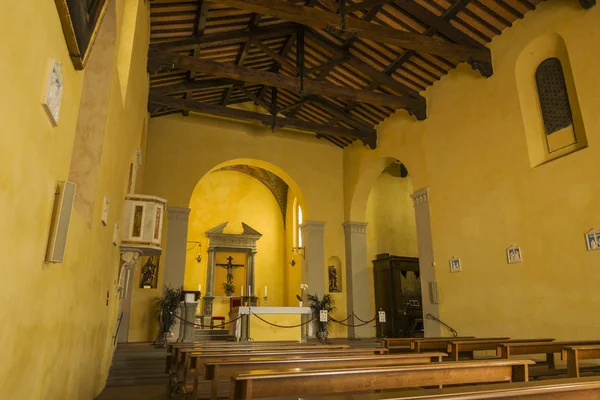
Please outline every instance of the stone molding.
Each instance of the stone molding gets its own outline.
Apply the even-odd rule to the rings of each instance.
[[[413,201],[413,206],[415,206],[421,204],[428,203],[429,201],[429,187],[417,191],[410,195]]]
[[[366,231],[368,223],[364,222],[346,221],[348,222],[343,223],[342,225],[346,234],[366,234]]]
[[[177,220],[188,221],[189,215],[191,209],[187,208],[171,207],[167,207],[168,215],[168,220]]]
[[[324,232],[325,224],[325,222],[319,221],[306,221],[306,222],[300,225],[300,229],[302,232],[307,231],[311,231],[315,233],[320,232]]]

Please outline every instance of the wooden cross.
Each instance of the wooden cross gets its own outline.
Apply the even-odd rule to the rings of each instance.
[[[233,264],[233,258],[234,257],[230,256],[227,258],[228,262],[229,263],[223,264],[216,264],[217,266],[226,268],[227,272],[227,283],[229,284],[233,284],[233,269],[236,268],[240,267],[244,267],[244,264]]]

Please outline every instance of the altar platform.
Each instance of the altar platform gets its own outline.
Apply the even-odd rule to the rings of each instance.
[[[229,325],[229,335],[237,338],[237,340],[244,341],[250,340],[259,341],[288,341],[293,340],[302,342],[306,342],[308,335],[309,324],[304,325],[291,328],[282,328],[271,325],[269,323],[282,326],[291,326],[298,325],[309,320],[311,315],[311,309],[308,307],[251,307],[244,306],[233,308],[229,316],[232,321],[240,316],[242,318]],[[258,317],[250,315],[255,313]],[[265,322],[258,318],[262,318]]]

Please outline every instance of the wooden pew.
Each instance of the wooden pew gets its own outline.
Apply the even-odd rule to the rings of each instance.
[[[528,355],[545,354],[550,369],[555,369],[554,354],[557,353],[561,353],[563,348],[571,346],[592,345],[600,345],[600,341],[555,341],[553,342],[542,342],[520,343],[506,343],[498,345],[497,350],[497,355],[504,359],[508,359],[512,356],[517,355]]]
[[[392,352],[394,350],[409,350],[411,342],[417,340],[459,340],[465,338],[473,339],[476,337],[470,336],[466,336],[456,337],[453,336],[449,337],[439,337],[417,338],[386,338],[382,339],[381,343],[382,347],[387,348]]]
[[[458,361],[460,353],[468,353],[471,357],[474,351],[495,350],[499,344],[510,343],[519,343],[542,342],[551,342],[555,340],[551,338],[546,338],[542,339],[512,339],[508,340],[500,339],[479,339],[456,341],[452,341],[447,344],[447,351],[449,354],[451,361]]]
[[[351,368],[324,370],[253,371],[246,373],[234,373],[231,378],[229,400],[248,400],[261,398],[351,392],[356,391],[409,388],[426,386],[519,381],[524,383],[529,378],[528,367],[535,362],[528,360],[491,360],[486,361],[452,362],[418,365],[369,368]]]
[[[579,378],[580,376],[579,360],[600,359],[600,345],[593,345],[583,346],[569,346],[562,349],[562,359],[567,361],[567,372],[569,377],[575,378]]]
[[[518,399],[535,400],[600,400],[600,376],[575,379],[561,379],[487,385],[481,385],[465,387],[457,387],[438,389],[381,393],[362,393],[326,396],[318,396],[307,398],[302,398],[298,400],[488,400],[493,399],[514,400]]]
[[[410,346],[411,351],[415,352],[432,351],[439,351],[446,352],[450,341],[456,342],[473,340],[475,338],[454,338],[450,340],[448,339],[423,339],[415,340],[411,341]],[[511,340],[507,337],[501,337],[499,338],[482,338],[478,340]]]
[[[316,352],[296,351],[278,351],[272,350],[263,352],[245,353],[227,353],[216,355],[195,353],[191,353],[189,362],[183,368],[182,378],[177,381],[178,385],[182,386],[186,385],[189,377],[193,376],[193,391],[197,392],[199,381],[199,377],[204,375],[204,365],[207,361],[217,359],[221,361],[237,361],[241,362],[246,361],[292,359],[295,360],[306,358],[349,357],[364,356],[387,355],[389,350],[381,348],[353,348],[351,349],[325,350]]]
[[[395,355],[364,355],[360,356],[346,355],[323,357],[314,357],[306,356],[306,358],[294,359],[287,358],[281,359],[246,360],[208,360],[205,364],[204,379],[211,382],[211,400],[217,400],[219,381],[229,379],[235,372],[246,372],[254,370],[272,370],[297,368],[306,369],[325,369],[340,368],[392,366],[418,364],[424,364],[434,362],[440,362],[446,353],[410,353]],[[198,392],[197,380],[195,378],[193,391],[195,400]]]
[[[319,345],[319,346],[299,344],[290,344],[286,345],[276,345],[272,346],[264,345],[260,346],[244,345],[219,348],[211,346],[207,347],[200,345],[201,346],[183,347],[173,347],[173,353],[170,360],[168,358],[167,373],[178,370],[179,365],[187,363],[188,354],[193,351],[200,352],[218,354],[216,353],[235,352],[249,352],[267,350],[273,349],[278,350],[302,350],[306,349],[315,351],[329,349],[345,349],[349,348],[349,345],[339,344],[341,345]]]

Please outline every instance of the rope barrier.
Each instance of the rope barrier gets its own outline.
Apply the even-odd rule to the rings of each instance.
[[[372,321],[377,318],[375,316],[372,320],[368,321],[363,320],[360,318],[353,312],[352,314],[353,314],[355,318],[359,320],[361,322],[366,323],[364,324],[368,323],[372,322]]]
[[[227,322],[223,322],[218,325],[213,325],[212,328],[224,328],[225,326],[230,324],[242,318],[244,316],[242,315],[238,316],[238,317],[231,320]],[[197,323],[188,321],[181,317],[173,313],[172,314],[175,318],[180,320],[184,323],[189,325],[193,325],[194,327],[203,328],[203,325],[195,324]]]
[[[338,321],[330,317],[330,319],[334,322],[338,323],[341,325],[348,327],[358,327],[366,325],[375,321],[376,317],[375,317],[369,321],[365,321],[364,323],[360,324],[346,324],[340,321]]]
[[[303,323],[297,325],[287,326],[275,324],[268,321],[262,318],[259,315],[255,314],[251,314],[255,316],[260,320],[272,326],[280,328],[295,328],[303,326],[308,324],[315,320],[316,320],[317,317],[316,316],[309,320]]]

